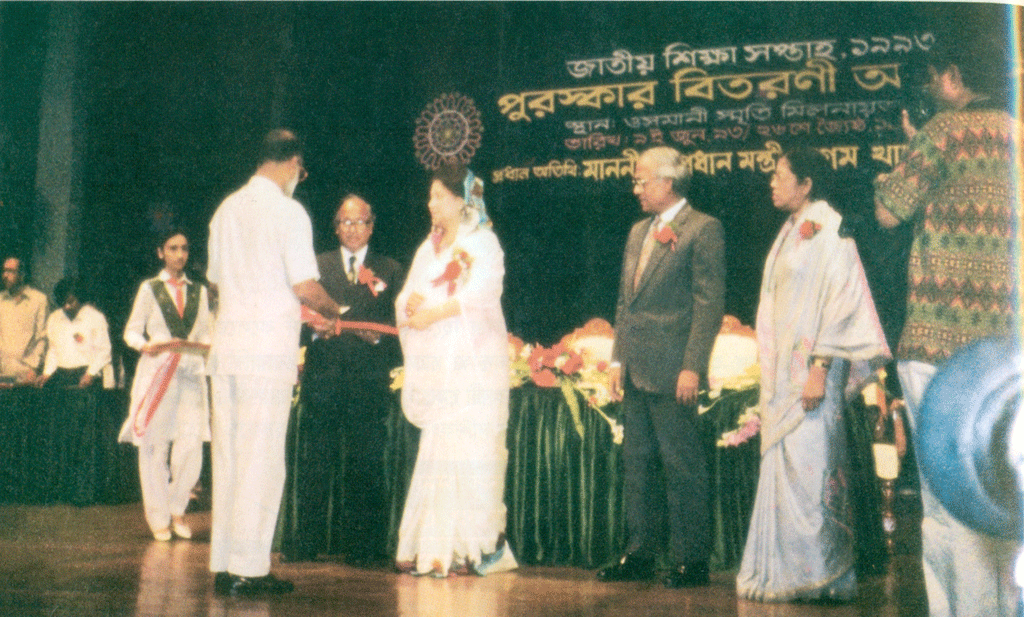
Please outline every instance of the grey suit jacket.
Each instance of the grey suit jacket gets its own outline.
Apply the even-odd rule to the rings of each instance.
[[[624,376],[641,390],[673,395],[680,370],[690,370],[705,378],[711,350],[720,328],[723,315],[725,280],[723,228],[718,220],[695,210],[687,203],[671,223],[679,239],[675,245],[656,243],[641,279],[635,290],[633,282],[643,242],[654,217],[645,218],[632,227],[626,246],[616,316],[613,358],[622,363]]]

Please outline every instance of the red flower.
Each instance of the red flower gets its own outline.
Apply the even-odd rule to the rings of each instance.
[[[378,296],[378,293],[386,288],[386,284],[382,279],[378,278],[372,270],[363,264],[360,267],[357,277],[358,283],[367,285],[374,297]]]
[[[527,363],[531,371],[534,372],[540,371],[544,367],[545,361],[545,356],[547,352],[542,346],[536,345],[531,351]]]
[[[80,344],[84,342],[84,336],[80,333],[75,333],[73,336],[75,342]]]
[[[560,357],[568,351],[564,344],[560,343],[557,343],[548,350],[545,355],[544,362],[545,366],[552,368],[557,368],[557,362]]]
[[[810,239],[820,231],[822,227],[819,223],[810,220],[806,220],[800,225],[799,232],[803,239]]]
[[[462,271],[462,266],[454,259],[447,264],[443,274],[432,281],[433,285],[436,286],[447,283],[447,292],[450,297],[454,293],[456,282]]]
[[[531,378],[536,385],[540,387],[553,387],[557,384],[558,380],[554,373],[546,368],[539,371],[534,372],[531,374]]]
[[[579,371],[583,366],[583,359],[577,352],[570,350],[566,353],[566,358],[560,369],[565,375],[571,375]]]
[[[654,235],[655,240],[662,244],[670,244],[670,250],[675,251],[678,240],[678,237],[671,225],[667,224],[660,228]]]
[[[454,249],[452,259],[446,266],[442,275],[433,280],[432,283],[435,287],[447,282],[447,292],[450,297],[455,290],[457,280],[462,276],[464,270],[468,270],[472,263],[471,257],[463,249]]]

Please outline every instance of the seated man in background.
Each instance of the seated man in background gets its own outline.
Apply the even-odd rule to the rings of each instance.
[[[40,371],[46,344],[45,329],[48,306],[48,300],[44,294],[26,284],[21,259],[12,255],[3,259],[3,289],[0,293],[0,383],[35,383]]]
[[[46,331],[48,346],[40,384],[49,387],[87,387],[109,381],[103,385],[112,386],[111,347],[107,321],[103,314],[90,304],[82,304],[83,290],[77,278],[66,278],[57,283],[54,292],[54,303],[60,307],[52,312],[47,320]]]
[[[300,419],[296,474],[295,543],[284,547],[284,554],[291,560],[312,560],[321,554],[342,551],[350,565],[371,566],[388,561],[386,546],[389,520],[382,459],[385,448],[390,372],[401,361],[397,337],[372,330],[348,330],[333,338],[313,340],[307,350],[302,383],[303,412]],[[358,195],[344,197],[334,218],[334,228],[342,246],[317,256],[322,286],[338,304],[350,307],[343,320],[395,326],[394,301],[403,281],[403,270],[396,261],[368,250],[375,219],[371,206]],[[341,517],[329,517],[333,486],[344,486]],[[344,469],[344,478],[331,479],[337,469]],[[338,467],[343,452],[345,465]]]

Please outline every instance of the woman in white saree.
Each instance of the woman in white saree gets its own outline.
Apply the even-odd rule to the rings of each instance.
[[[421,430],[418,453],[400,526],[396,563],[400,571],[444,577],[454,573],[486,574],[518,566],[504,537],[506,510],[503,500],[507,462],[506,433],[508,417],[509,368],[506,327],[501,305],[505,256],[487,220],[483,199],[483,183],[465,168],[443,168],[434,174],[430,191],[431,234],[417,250],[404,287],[395,302],[404,361],[404,378],[401,398],[404,415]]]
[[[840,216],[821,196],[831,170],[821,153],[805,148],[788,151],[779,161],[771,182],[773,205],[790,213],[766,259],[756,324],[760,368],[761,459],[758,488],[741,566],[737,578],[737,596],[751,600],[777,602],[797,600],[852,600],[857,594],[852,527],[846,476],[846,434],[843,413],[848,395],[890,356],[853,239],[839,237]]]

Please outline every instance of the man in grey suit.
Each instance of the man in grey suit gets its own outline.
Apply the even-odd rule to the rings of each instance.
[[[708,581],[711,527],[707,452],[698,430],[697,393],[706,372],[711,350],[723,316],[724,276],[724,234],[719,220],[694,210],[685,198],[690,176],[679,152],[666,146],[645,150],[635,165],[634,190],[644,211],[654,215],[634,224],[627,241],[616,316],[616,331],[611,372],[613,393],[621,399],[625,433],[624,448],[626,511],[629,538],[626,554],[616,563],[597,572],[600,581],[651,579],[655,572],[655,560],[664,545],[664,529],[668,529],[668,557],[672,567],[662,581],[669,588],[703,585]]]

